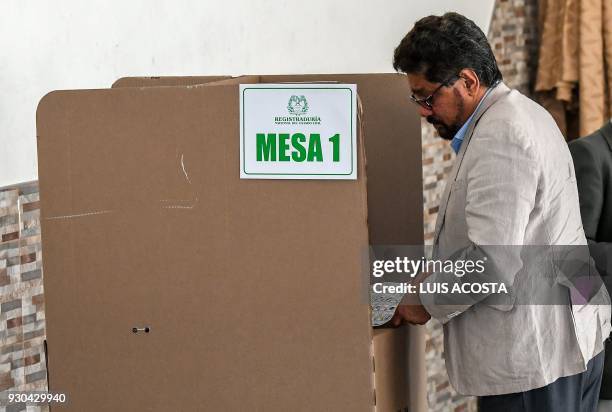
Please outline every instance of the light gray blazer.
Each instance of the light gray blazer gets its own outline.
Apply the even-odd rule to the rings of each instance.
[[[520,93],[500,83],[489,94],[478,109],[466,134],[443,193],[436,225],[433,253],[433,259],[457,258],[470,259],[475,245],[587,245],[581,222],[578,195],[572,159],[566,143],[553,119],[545,109]],[[456,299],[447,294],[420,293],[421,301],[430,314],[444,324],[445,361],[451,383],[460,394],[481,396],[520,392],[544,386],[559,378],[583,372],[589,360],[603,349],[603,342],[610,332],[610,299],[605,288],[600,288],[590,303],[579,305],[567,303],[556,305],[535,305],[515,304],[512,295],[504,302],[492,302],[485,296],[475,297],[473,301],[457,303]],[[433,273],[425,282],[469,282],[470,276],[458,278],[451,273]]]

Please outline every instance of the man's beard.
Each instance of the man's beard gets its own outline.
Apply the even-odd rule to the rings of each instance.
[[[426,120],[433,125],[437,132],[440,137],[446,140],[452,140],[456,133],[457,133],[461,126],[456,123],[450,124],[452,125],[447,125],[440,120],[433,116],[427,116]]]
[[[446,140],[452,140],[461,127],[462,125],[460,119],[463,114],[464,110],[464,106],[463,101],[460,97],[455,94],[457,101],[457,114],[452,124],[447,124],[442,121],[436,117],[432,115],[426,117],[427,122],[428,122],[434,126],[440,137]]]

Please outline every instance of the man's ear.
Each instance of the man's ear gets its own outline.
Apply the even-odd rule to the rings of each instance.
[[[477,94],[480,87],[480,82],[478,76],[472,69],[466,68],[459,71],[460,81],[464,82],[465,88],[469,96],[474,96]]]

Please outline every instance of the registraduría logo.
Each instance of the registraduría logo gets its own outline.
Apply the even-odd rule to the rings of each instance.
[[[275,124],[280,125],[321,125],[321,117],[314,115],[307,115],[309,108],[309,104],[307,98],[303,95],[291,95],[288,101],[286,109],[287,109],[288,116],[275,116],[274,119]]]
[[[304,115],[308,112],[309,106],[306,97],[303,95],[298,96],[296,95],[292,95],[289,100],[287,108],[289,114],[297,116]]]

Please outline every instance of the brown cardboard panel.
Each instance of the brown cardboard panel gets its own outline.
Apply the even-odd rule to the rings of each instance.
[[[404,244],[423,245],[422,202],[421,128],[418,113],[408,99],[410,91],[404,77],[396,74],[358,74],[334,75],[324,75],[258,76],[257,81],[276,82],[332,81],[356,84],[363,108],[363,122],[367,163],[367,189],[369,238],[371,244]],[[395,406],[409,398],[410,410],[415,412],[426,410],[426,390],[424,358],[424,337],[422,327],[407,327],[411,351],[405,356],[390,351],[405,351],[406,345],[387,344],[387,340],[380,337],[374,340],[374,354],[381,359],[377,368],[377,412],[398,411]],[[391,381],[383,377],[398,375],[399,367],[409,371],[409,385],[402,381],[387,385]],[[235,84],[253,82],[252,75],[226,80]],[[180,86],[181,78],[164,78],[164,84],[168,85],[174,80]],[[399,339],[399,332],[385,332],[389,339]],[[400,364],[389,362],[384,359],[401,360]],[[154,81],[147,85],[155,86]]]
[[[367,187],[368,191],[368,222],[371,244],[398,244],[423,245],[423,235],[421,139],[420,119],[417,111],[408,98],[410,92],[406,78],[397,74],[319,74],[317,75],[266,75],[258,76],[258,81],[269,83],[280,82],[310,82],[331,81],[357,84],[357,89],[364,108],[363,118],[368,175]],[[181,85],[191,81],[203,82],[207,77],[163,77],[154,79],[141,77],[120,79],[113,87],[128,85],[134,83],[140,86]],[[227,80],[233,83],[249,83],[253,81],[252,76],[243,76]]]
[[[139,410],[157,411],[186,410],[236,411],[240,410],[291,411],[334,410],[371,411],[373,403],[368,306],[361,301],[361,256],[368,242],[365,176],[362,158],[358,181],[276,181],[240,180],[238,164],[238,85],[194,88],[172,87],[53,92],[41,101],[37,114],[42,234],[43,238],[50,391],[68,393],[69,403],[52,409],[80,411]],[[132,327],[150,327],[150,333],[132,333]]]
[[[213,82],[226,79],[231,79],[231,76],[161,76],[163,77],[155,76],[149,77],[124,77],[117,80],[113,83],[112,88],[121,87],[136,87],[159,86],[185,86],[201,84]]]
[[[407,370],[409,348],[408,343],[408,337],[409,333],[407,326],[394,329],[374,329],[373,340],[375,367],[376,412],[387,411],[391,412],[409,410],[409,401],[408,397],[409,379],[408,368]]]

